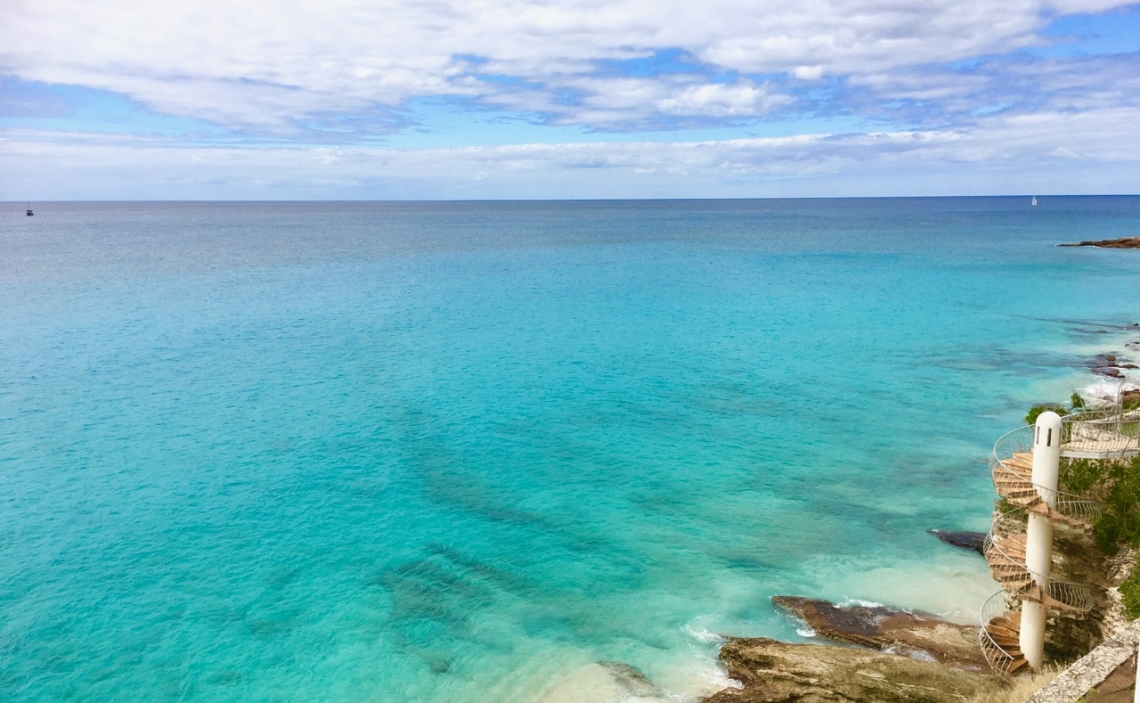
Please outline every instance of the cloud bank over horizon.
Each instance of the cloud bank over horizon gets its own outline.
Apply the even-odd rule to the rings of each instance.
[[[1140,6],[1108,0],[933,1],[821,0],[793,7],[767,0],[526,2],[515,0],[285,3],[280,0],[204,1],[185,6],[130,0],[83,3],[74,0],[0,1],[5,19],[0,38],[0,198],[166,198],[731,197],[1049,192],[1135,192],[1140,162]]]

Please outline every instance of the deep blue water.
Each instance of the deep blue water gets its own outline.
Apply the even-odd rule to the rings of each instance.
[[[659,688],[652,699],[689,701],[725,683],[715,661],[716,633],[802,639],[767,600],[777,594],[875,600],[968,620],[995,587],[980,559],[934,541],[927,528],[986,529],[992,494],[984,461],[997,435],[1016,427],[1030,402],[1059,399],[1096,379],[1079,368],[1082,358],[1140,337],[1121,328],[1140,320],[1140,252],[1055,248],[1058,241],[1140,235],[1140,197],[1043,198],[1036,209],[1022,198],[647,202],[38,204],[32,219],[13,203],[0,210],[0,698],[13,701],[326,701],[508,703],[632,700],[595,662],[627,662]]]

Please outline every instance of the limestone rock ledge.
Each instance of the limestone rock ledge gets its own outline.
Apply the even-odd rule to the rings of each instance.
[[[784,643],[765,638],[734,638],[727,641],[720,654],[730,676],[744,684],[743,689],[727,689],[705,699],[705,703],[962,703],[983,691],[1001,684],[993,675],[967,671],[936,663],[856,648]]]
[[[989,667],[978,644],[975,627],[948,622],[930,614],[900,610],[876,604],[860,604],[836,605],[824,600],[790,596],[774,596],[771,602],[790,612],[803,621],[820,637],[908,656],[912,658],[943,663],[978,672],[989,672]]]

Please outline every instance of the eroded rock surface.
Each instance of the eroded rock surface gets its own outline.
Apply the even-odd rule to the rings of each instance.
[[[726,689],[706,699],[704,703],[933,703],[962,703],[982,691],[1000,685],[997,679],[991,675],[864,649],[784,643],[764,638],[729,639],[719,655],[728,669],[730,676],[744,684],[744,689]]]
[[[772,598],[773,603],[789,611],[804,621],[818,636],[919,659],[950,664],[963,669],[980,672],[990,670],[978,645],[975,627],[952,623],[926,613],[902,611],[878,605],[855,604],[840,606],[821,600],[799,597],[777,596]]]

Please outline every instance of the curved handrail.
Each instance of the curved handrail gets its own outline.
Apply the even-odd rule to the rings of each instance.
[[[983,553],[988,561],[999,561],[1026,571],[1030,576],[1034,576],[1023,562],[1006,553],[999,544],[997,538],[1020,533],[1024,530],[1019,526],[1014,530],[1009,523],[1013,521],[1011,516],[1020,516],[1021,512],[1003,513],[993,520],[990,529],[983,542]]]
[[[1015,592],[1026,600],[1042,601],[1038,595],[1040,591],[1035,584],[1046,580],[1048,587],[1048,598],[1063,606],[1086,613],[1096,605],[1091,588],[1085,585],[1046,578],[1030,569],[1025,562],[1010,555],[1001,547],[999,540],[995,538],[1021,533],[1021,527],[1010,525],[1020,513],[1006,513],[997,517],[993,522],[983,544],[983,552],[988,562],[1004,563],[1025,572],[1034,581]]]
[[[987,626],[993,620],[1011,611],[1007,605],[1007,593],[1003,590],[995,593],[987,599],[979,613],[978,634],[979,643],[988,662],[995,673],[1007,680],[1011,678],[1010,670],[1018,657],[1009,652],[996,642],[987,630]]]
[[[1103,458],[1121,458],[1140,452],[1140,410],[1122,411],[1118,409],[1104,409],[1083,411],[1062,417],[1062,443],[1069,445],[1069,451],[1078,455],[1082,452],[1091,452]]]
[[[1031,478],[1013,469],[1005,462],[1018,453],[1031,453],[1032,449],[1034,426],[1026,425],[1003,435],[995,444],[989,463],[996,484],[1001,476],[1012,477],[1031,484],[1043,499],[1048,504],[1059,514],[1091,525],[1100,514],[1099,506],[1096,501],[1078,495],[1032,483]]]
[[[1077,409],[1068,414],[1061,416],[1062,424],[1077,422],[1093,422],[1117,419],[1127,422],[1140,420],[1140,408],[1124,410],[1117,406],[1110,407]]]
[[[1023,425],[1001,436],[994,444],[991,461],[998,461],[1000,456],[1012,457],[1016,453],[1032,453],[1034,425]]]
[[[1090,612],[1095,606],[1095,601],[1091,588],[1085,585],[1061,581],[1052,580],[1048,581],[1049,599],[1084,613]]]

